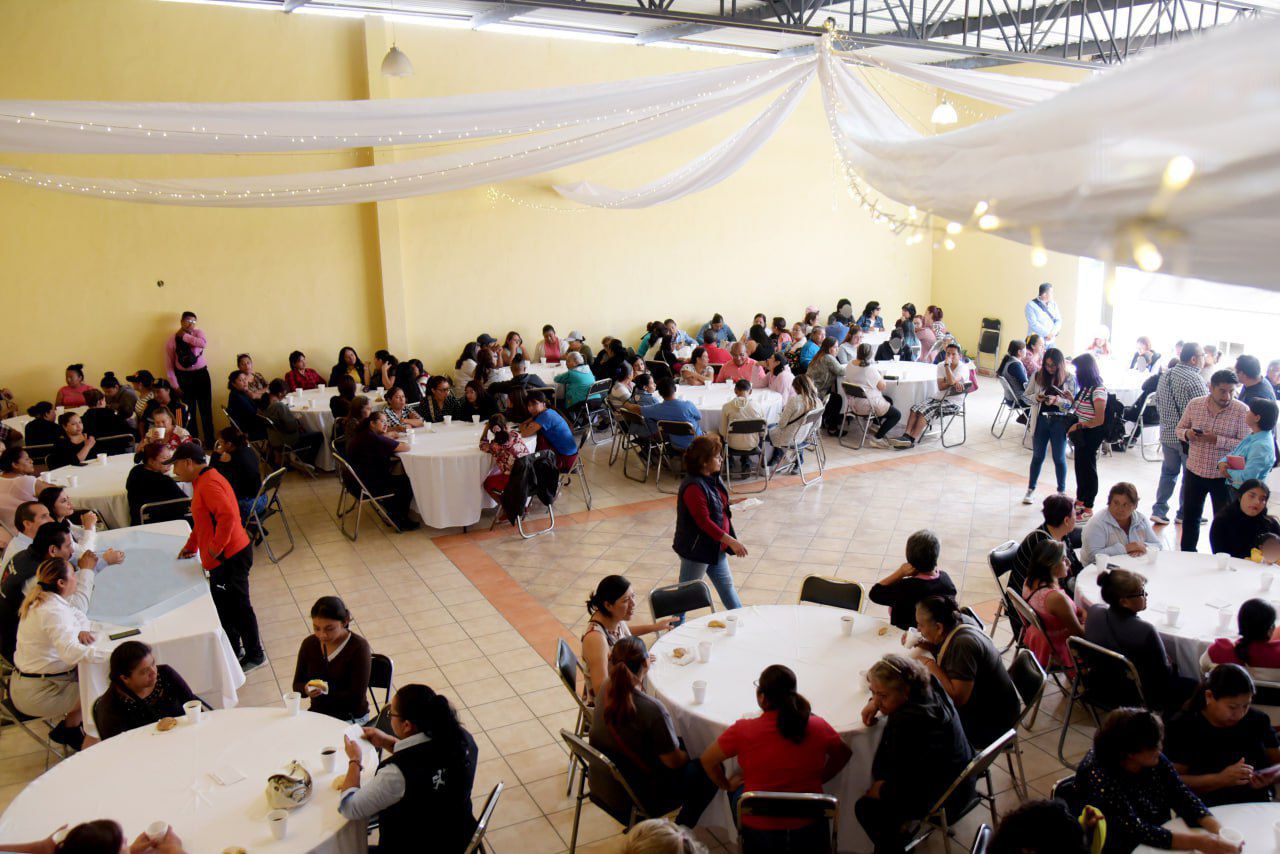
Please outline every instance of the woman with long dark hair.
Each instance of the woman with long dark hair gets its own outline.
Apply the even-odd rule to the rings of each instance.
[[[1138,616],[1148,605],[1145,575],[1121,569],[1113,569],[1100,573],[1097,580],[1104,604],[1095,604],[1089,608],[1085,622],[1085,639],[1125,656],[1135,667],[1141,680],[1143,692],[1151,708],[1158,709],[1180,706],[1190,692],[1191,683],[1184,684],[1173,672],[1162,640],[1154,625]],[[1110,691],[1120,693],[1121,687],[1109,688],[1104,685],[1100,690],[1104,696]]]
[[[747,557],[747,549],[737,538],[733,525],[729,493],[720,475],[723,463],[720,436],[713,434],[695,438],[684,454],[685,477],[678,490],[676,527],[672,547],[680,559],[680,582],[709,578],[726,609],[733,610],[742,607],[728,562],[728,556]]]
[[[1063,353],[1055,347],[1045,353],[1039,370],[1034,373],[1026,387],[1023,398],[1032,404],[1033,440],[1033,453],[1030,465],[1027,491],[1023,499],[1023,504],[1031,504],[1047,449],[1051,448],[1058,492],[1066,492],[1066,454],[1067,432],[1073,421],[1072,404],[1078,391],[1075,378],[1067,372]]]
[[[1086,352],[1074,358],[1072,362],[1076,369],[1075,376],[1078,388],[1073,400],[1076,422],[1068,426],[1067,435],[1074,446],[1074,466],[1077,490],[1075,507],[1077,517],[1083,521],[1093,516],[1093,506],[1098,490],[1097,455],[1105,436],[1105,423],[1108,394],[1094,357]]]
[[[1267,715],[1251,706],[1255,693],[1254,681],[1244,668],[1236,664],[1220,664],[1207,674],[1183,710],[1171,718],[1167,725],[1165,752],[1186,785],[1208,805],[1267,802],[1274,798],[1274,784],[1280,777],[1280,743]]]
[[[349,628],[353,617],[342,599],[336,596],[323,596],[316,600],[309,612],[313,631],[302,641],[298,653],[291,688],[309,698],[311,711],[350,722],[364,724],[371,716],[368,699],[372,661],[370,644]]]
[[[467,343],[456,361],[453,375],[455,383],[458,387],[464,386],[474,378],[478,353],[480,348],[477,342],[472,341]]]
[[[664,617],[651,624],[628,625],[635,611],[636,597],[630,581],[622,575],[608,575],[601,579],[586,603],[589,620],[581,639],[582,658],[581,662],[584,678],[584,696],[588,703],[594,703],[607,677],[609,655],[613,647],[623,638],[655,632],[669,627],[676,622],[676,617]]]
[[[390,851],[412,851],[426,847],[441,854],[462,854],[476,828],[471,799],[479,751],[472,735],[462,726],[449,700],[424,684],[409,684],[398,689],[390,705],[389,721],[394,736],[374,727],[363,727],[362,736],[380,750],[389,751],[371,782],[362,788],[361,778],[363,755],[360,743],[345,736],[345,747],[349,760],[337,809],[347,820],[360,821],[379,815],[379,849]],[[423,830],[429,827],[430,843],[424,847]]]
[[[1247,667],[1252,671],[1256,669],[1280,669],[1280,640],[1273,639],[1277,624],[1277,611],[1271,603],[1262,599],[1254,598],[1243,602],[1237,613],[1238,638],[1219,638],[1212,643],[1201,660],[1202,668],[1207,669],[1206,661],[1210,664],[1234,663]],[[1269,673],[1258,677],[1270,680],[1276,675]]]
[[[1280,534],[1280,522],[1267,512],[1271,491],[1265,482],[1259,479],[1252,479],[1242,483],[1234,500],[1214,517],[1209,536],[1214,553],[1225,552],[1236,558],[1249,559],[1263,536],[1270,534]]]
[[[347,443],[348,460],[366,488],[374,495],[391,495],[381,502],[400,530],[416,530],[420,525],[409,517],[409,507],[413,497],[412,486],[407,476],[396,469],[396,455],[410,450],[410,446],[389,435],[385,414],[375,410],[364,417]]]
[[[337,360],[330,373],[327,385],[332,386],[337,386],[341,377],[348,376],[356,383],[362,385],[367,385],[367,375],[365,366],[355,349],[350,346],[345,346],[340,349]]]
[[[1066,668],[1070,678],[1074,678],[1074,669],[1067,645],[1067,638],[1084,636],[1084,613],[1062,588],[1062,582],[1069,574],[1070,564],[1066,556],[1066,546],[1060,541],[1046,538],[1032,546],[1024,584],[1020,594],[1040,618],[1044,632],[1032,625],[1023,626],[1022,643],[1033,651],[1041,665],[1047,668],[1054,665]]]
[[[773,791],[822,793],[824,784],[841,771],[853,754],[828,722],[813,713],[807,699],[797,692],[796,675],[788,667],[775,664],[765,668],[756,683],[756,701],[763,714],[754,718],[742,718],[728,728],[701,756],[701,763],[711,780],[724,791]],[[742,817],[742,849],[745,854],[760,851],[827,851],[829,832],[825,821]],[[740,771],[731,777],[725,774],[723,762],[736,756]]]
[[[590,743],[613,760],[650,815],[662,815],[678,807],[677,824],[693,827],[717,791],[698,761],[692,761],[676,733],[669,713],[660,701],[647,695],[642,688],[650,663],[646,645],[639,637],[629,636],[618,641],[610,651],[608,678],[595,706],[590,729]],[[591,792],[604,793],[617,786],[612,778],[591,773]]]
[[[497,412],[497,404],[482,383],[474,379],[465,383],[459,414],[463,420],[487,420]]]
[[[952,701],[920,663],[900,654],[887,654],[866,672],[871,698],[861,712],[864,725],[871,727],[879,716],[887,721],[871,767],[872,784],[855,805],[856,817],[878,852],[899,852],[909,838],[912,823],[921,820],[974,755]],[[957,790],[948,802],[949,807],[961,806],[973,795],[972,783]]]
[[[179,718],[184,715],[184,703],[199,699],[176,670],[167,665],[157,665],[151,647],[144,643],[131,640],[123,643],[112,651],[109,662],[110,685],[93,706],[93,716],[101,738],[106,739],[120,733],[154,723],[165,717]]]

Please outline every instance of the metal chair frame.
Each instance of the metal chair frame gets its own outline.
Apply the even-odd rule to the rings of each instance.
[[[1005,753],[1010,773],[1016,787],[1020,787],[1021,797],[1025,800],[1029,798],[1029,788],[1023,763],[1023,752],[1021,748],[1021,739],[1016,735],[1019,725],[1025,730],[1031,731],[1039,712],[1047,681],[1046,673],[1030,650],[1024,648],[1019,650],[1007,671],[1023,703],[1023,708],[1013,728],[1015,736]],[[1029,674],[1033,684],[1020,684],[1020,679],[1014,677],[1021,670]],[[1017,769],[1015,772],[1014,763],[1016,758]]]
[[[280,501],[279,492],[286,469],[282,467],[269,474],[262,482],[253,502],[246,524],[246,529],[251,525],[256,525],[262,536],[270,560],[277,564],[295,549],[295,542],[283,506]],[[276,555],[266,534],[264,525],[265,521],[275,515],[280,516],[290,547],[280,555]],[[258,501],[264,496],[269,496],[262,512],[257,509]]]
[[[676,494],[679,490],[668,490],[662,488],[662,473],[664,460],[668,462],[668,468],[672,468],[671,461],[679,459],[683,469],[683,450],[676,447],[671,440],[674,436],[696,437],[697,433],[696,428],[692,424],[682,421],[664,421],[657,421],[659,443],[654,449],[658,454],[657,468],[655,480],[655,485],[659,491],[669,494]]]
[[[860,450],[864,448],[874,414],[870,401],[862,387],[856,384],[848,382],[841,382],[841,388],[844,393],[846,401],[842,414],[838,438],[838,443],[844,447]],[[855,425],[860,422],[862,426],[862,432],[857,445],[846,444],[845,437],[851,420]],[[867,405],[867,414],[860,414],[854,409],[856,400],[864,401]]]
[[[369,683],[367,689],[375,710],[375,716],[381,715],[383,707],[389,707],[394,691],[394,679],[395,667],[393,659],[384,654],[374,652],[371,656],[371,665]],[[382,704],[378,703],[374,688],[384,689],[384,698]]]
[[[1157,429],[1155,442],[1149,442],[1145,440],[1144,414],[1147,408],[1155,406],[1155,393],[1151,393],[1148,397],[1138,415],[1136,430],[1142,458],[1146,461],[1160,461],[1163,456],[1163,447],[1159,437],[1159,425],[1151,425]],[[1148,456],[1148,448],[1156,448],[1154,456]]]
[[[576,845],[583,802],[589,798],[605,812],[616,819],[612,809],[626,809],[629,817],[625,823],[624,832],[628,831],[640,821],[651,817],[616,765],[606,756],[578,736],[562,728],[560,734],[571,752],[571,760],[579,765],[579,786],[575,804],[574,818],[569,849],[570,854],[576,854]],[[606,770],[618,784],[629,801],[629,804],[609,804],[597,799],[587,786],[589,767],[596,765]]]
[[[1074,771],[1077,766],[1066,759],[1064,754],[1065,744],[1075,705],[1078,703],[1088,711],[1096,725],[1100,725],[1102,717],[1098,711],[1108,712],[1123,705],[1134,705],[1144,708],[1148,707],[1140,676],[1135,666],[1125,656],[1079,637],[1069,637],[1067,643],[1075,668],[1075,676],[1070,687],[1068,707],[1064,718],[1058,746],[1058,757],[1063,764]],[[1096,692],[1091,694],[1088,683],[1091,671],[1091,662],[1087,660],[1091,655],[1105,661],[1125,675],[1134,694],[1131,698],[1121,698],[1114,706],[1100,701]]]
[[[1047,633],[1040,617],[1024,598],[1015,591],[1006,589],[1005,594],[1005,599],[1023,624],[1023,628],[1015,637],[1015,642],[1020,650],[1028,650],[1023,641],[1023,637],[1028,627],[1033,627],[1047,638]],[[1065,695],[1069,689],[1061,680],[1060,675],[1068,669],[1070,662],[1059,661],[1055,658],[1051,658],[1047,672],[1052,678]]]
[[[592,444],[597,445],[604,441],[597,439],[597,432],[610,438],[616,429],[612,407],[608,406],[608,395],[614,383],[613,379],[603,379],[595,381],[588,389],[587,396],[583,402],[583,412],[586,422],[587,433]],[[598,415],[602,415],[608,420],[608,432],[597,431],[595,420]]]
[[[990,825],[984,823],[979,828],[969,849],[969,854],[987,854],[991,839],[993,835],[993,831]]]
[[[738,802],[736,826],[740,836],[743,817],[810,819],[814,821],[826,820],[830,831],[828,852],[839,852],[838,840],[839,812],[838,800],[834,795],[810,793],[748,791],[743,793]]]
[[[649,591],[649,601],[652,617],[656,619],[705,608],[714,611],[714,604],[708,583],[701,579],[694,579],[670,585],[656,586]]]
[[[766,491],[768,487],[768,467],[766,461],[765,441],[767,437],[767,425],[764,419],[742,419],[728,423],[726,440],[722,445],[722,458],[724,462],[724,477],[729,491],[739,493],[757,493]],[[758,489],[745,490],[734,488],[732,469],[728,462],[734,458],[754,460],[754,465],[742,478],[743,482],[748,477],[755,476],[762,478],[762,486]],[[753,451],[740,451],[729,448],[728,437],[733,435],[757,435],[757,445]]]
[[[1003,391],[1003,395],[992,423],[991,432],[997,439],[1002,439],[1010,420],[1020,413],[1025,415],[1028,421],[1024,429],[1024,437],[1031,424],[1031,406],[1020,398],[1015,392],[1006,377],[1001,375],[997,377]],[[996,430],[996,423],[1000,423],[999,431]]]
[[[806,414],[789,444],[782,446],[783,456],[773,468],[773,472],[793,461],[799,472],[802,484],[807,485],[822,479],[825,468],[825,451],[821,441],[821,421],[824,409],[820,407]],[[805,471],[803,455],[805,451],[812,451],[817,461],[817,475],[810,477]]]
[[[342,456],[335,453],[334,458],[338,468],[340,492],[338,517],[343,535],[353,542],[357,540],[363,509],[366,502],[372,505],[376,514],[387,525],[398,533],[403,533],[381,504],[383,500],[393,497],[395,493],[387,493],[375,496],[368,489],[350,464]],[[347,532],[346,519],[351,513],[355,514],[355,526],[353,532]],[[353,501],[350,507],[344,507],[346,497],[350,497]],[[352,484],[358,488],[359,492],[353,492]],[[348,475],[353,483],[347,481]]]
[[[936,413],[925,416],[925,426],[922,437],[931,433],[936,425],[940,443],[943,448],[959,447],[967,442],[967,398],[972,388],[972,383],[966,383],[964,391],[960,392],[950,391],[941,401]],[[948,444],[947,439],[948,430],[958,417],[962,426],[962,436],[959,442]],[[954,398],[960,398],[959,404],[954,402]]]
[[[249,438],[250,436],[249,432],[239,425],[231,415],[226,407],[221,407],[221,411],[227,419],[231,426],[235,428],[247,437],[250,445],[258,454],[261,460],[269,459],[270,451],[269,441],[264,437],[260,439]]]
[[[267,444],[270,454],[266,459],[271,460],[277,452],[282,464],[303,472],[313,479],[316,479],[315,467],[301,459],[298,455],[294,447],[282,442],[278,449],[272,446],[268,437]],[[266,423],[269,429],[280,433],[272,419],[264,413],[256,413],[257,417]]]
[[[644,426],[644,419],[636,413],[620,408],[614,415],[614,441],[610,455],[609,464],[613,465],[621,454],[623,461],[623,475],[636,482],[647,482],[655,444],[652,437],[640,436],[633,432],[633,428]],[[643,458],[644,468],[641,478],[636,478],[628,472],[628,455],[633,452],[637,458]]]
[[[573,732],[578,738],[586,738],[589,734],[592,715],[592,707],[588,705],[577,687],[577,680],[581,667],[578,657],[563,638],[557,638],[555,668],[562,684],[574,699],[577,711]],[[568,783],[565,797],[571,796],[574,778],[573,771],[573,760],[571,756],[567,768]]]
[[[798,605],[806,602],[859,612],[864,611],[866,600],[861,583],[812,574],[804,577],[797,601]]]
[[[11,692],[11,681],[16,668],[6,659],[0,659],[0,722],[6,725],[11,724],[16,726],[45,750],[45,770],[49,767],[51,757],[60,760],[71,754],[70,748],[66,748],[51,741],[47,736],[43,737],[28,725],[32,722],[39,721],[52,731],[53,727],[47,719],[30,716],[20,711],[12,701]]]
[[[999,593],[999,601],[993,621],[990,627],[989,635],[994,639],[1001,616],[1005,617],[1013,633],[1013,637],[1008,645],[1004,648],[1003,652],[1016,643],[1018,632],[1013,628],[1012,620],[1008,619],[1006,611],[1009,607],[1007,597],[1005,596],[1006,586],[1002,578],[1005,573],[1012,570],[1012,566],[1006,570],[1002,570],[997,563],[1007,560],[1012,561],[1020,545],[1017,541],[1009,540],[989,551],[988,556],[988,564],[992,571]]]
[[[984,801],[988,804],[993,826],[997,821],[995,798],[990,772],[991,767],[1007,749],[1016,736],[1015,730],[1010,729],[974,757],[957,778],[938,799],[922,821],[913,838],[903,849],[909,852],[928,838],[936,829],[944,832],[944,849],[947,854],[951,853],[951,840],[955,833],[951,818],[947,815],[945,807],[947,801],[959,787],[969,780],[975,781],[974,798],[960,809],[954,818],[957,823]],[[986,782],[987,791],[985,795],[977,789],[976,782],[980,779]]]
[[[187,505],[187,511],[185,516],[190,517],[190,511],[191,497],[182,497],[144,504],[140,507],[139,514],[141,524],[150,524],[149,514],[159,508],[179,505],[183,504]]]
[[[485,836],[488,826],[491,821],[500,797],[504,787],[504,781],[497,781],[486,800],[472,837],[463,854],[490,854],[490,850],[484,843]]]

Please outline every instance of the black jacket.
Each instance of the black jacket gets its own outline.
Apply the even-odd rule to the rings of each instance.
[[[536,497],[550,508],[558,493],[560,476],[554,451],[544,449],[514,460],[508,484],[502,495],[501,505],[510,524],[515,525],[517,519],[525,515],[529,499]]]
[[[1251,517],[1243,512],[1238,499],[1230,504],[1214,517],[1209,534],[1211,547],[1214,552],[1228,552],[1233,558],[1248,559],[1261,536],[1266,533],[1280,534],[1280,524],[1276,518],[1265,513]]]

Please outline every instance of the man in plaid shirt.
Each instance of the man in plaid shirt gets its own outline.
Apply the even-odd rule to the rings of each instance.
[[[1197,343],[1185,343],[1179,354],[1179,362],[1161,375],[1154,397],[1160,420],[1160,440],[1162,447],[1162,465],[1158,488],[1150,519],[1153,524],[1167,525],[1170,499],[1186,461],[1180,443],[1175,435],[1175,429],[1188,403],[1193,399],[1207,395],[1210,391],[1200,374],[1203,351]],[[1180,494],[1176,522],[1183,522],[1184,499]]]
[[[1233,398],[1239,380],[1233,370],[1225,369],[1214,373],[1211,378],[1209,395],[1192,400],[1186,407],[1175,431],[1177,439],[1189,445],[1183,477],[1184,514],[1181,544],[1182,551],[1197,551],[1200,521],[1206,495],[1211,497],[1215,514],[1221,512],[1231,501],[1225,478],[1217,463],[1251,432],[1245,420],[1250,411],[1247,405]]]

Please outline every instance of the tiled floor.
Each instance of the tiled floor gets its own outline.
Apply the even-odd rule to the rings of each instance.
[[[422,681],[451,696],[480,746],[477,801],[500,779],[507,784],[489,836],[495,851],[534,854],[566,850],[574,810],[564,793],[567,757],[556,733],[573,724],[574,704],[547,663],[558,636],[575,640],[586,617],[584,601],[599,576],[625,573],[643,596],[654,585],[675,581],[677,562],[670,548],[674,502],[649,483],[635,484],[607,465],[609,445],[587,451],[594,509],[587,513],[576,488],[562,494],[555,533],[524,542],[506,525],[491,533],[423,530],[405,535],[386,534],[366,518],[358,543],[346,541],[333,520],[336,482],[289,476],[283,496],[299,543],[288,559],[274,566],[261,553],[252,575],[254,601],[271,665],[253,672],[240,695],[241,704],[274,705],[288,686],[298,645],[310,627],[305,615],[318,595],[340,594],[356,616],[356,630],[396,662],[396,684]],[[1021,505],[1029,453],[1020,447],[1021,427],[1013,423],[1002,441],[987,431],[999,397],[992,382],[970,398],[968,442],[944,451],[934,440],[913,451],[848,450],[826,439],[828,476],[805,488],[794,478],[777,479],[760,497],[764,504],[736,515],[738,532],[751,554],[731,562],[741,596],[747,604],[794,601],[803,575],[813,572],[870,583],[901,562],[905,537],[922,526],[936,530],[943,543],[943,564],[961,591],[960,600],[990,615],[996,590],[985,560],[989,549],[1038,525],[1038,508]],[[1033,792],[1044,794],[1066,771],[1056,757],[1062,698],[1051,691],[1026,746],[1025,767]],[[0,734],[0,808],[43,769],[43,757],[23,735],[7,729]],[[1159,468],[1130,451],[1101,461],[1103,490],[1119,479],[1136,483],[1148,510]],[[588,804],[579,838],[581,851],[619,851],[621,828]],[[1067,754],[1077,758],[1087,747],[1087,729],[1072,729]],[[1007,773],[997,772],[1001,808],[1016,802]],[[967,844],[982,817],[974,814],[958,830]],[[1041,479],[1041,495],[1053,481],[1051,465]],[[937,838],[925,850],[942,850]]]

